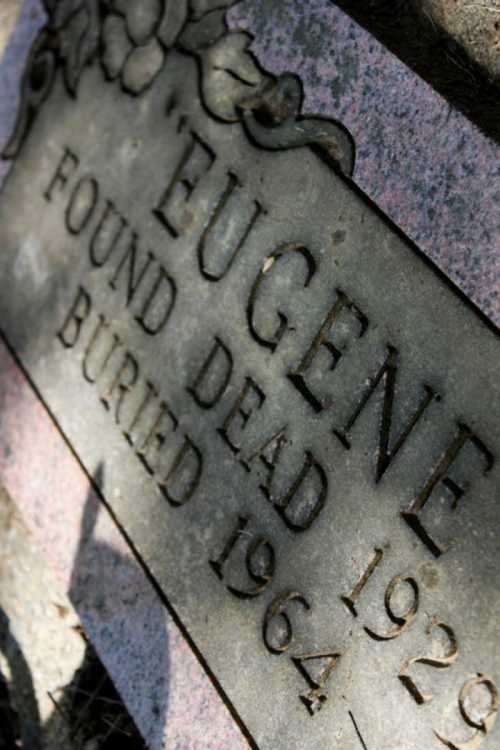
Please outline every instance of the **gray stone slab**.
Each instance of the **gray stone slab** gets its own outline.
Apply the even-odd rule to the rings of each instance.
[[[135,45],[125,38],[126,55],[109,45],[104,70],[95,62],[82,73],[73,59],[51,86],[29,77],[25,101],[44,99],[32,128],[29,108],[9,149],[18,153],[0,199],[1,329],[63,432],[170,601],[253,740],[260,748],[402,748],[483,746],[487,750],[498,742],[496,686],[500,679],[498,571],[498,461],[499,429],[498,338],[493,330],[349,180],[352,158],[349,135],[337,124],[299,115],[300,93],[296,80],[267,77],[246,53],[248,39],[240,33],[218,37],[216,22],[202,35],[191,25],[182,37],[182,49],[166,51],[161,36]],[[116,42],[121,21],[114,20]]]

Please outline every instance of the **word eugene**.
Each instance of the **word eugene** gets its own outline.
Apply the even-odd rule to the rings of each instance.
[[[356,428],[364,413],[379,405],[373,482],[379,483],[405,448],[432,406],[437,421],[443,393],[425,383],[416,384],[417,398],[400,393],[396,387],[401,366],[397,342],[387,342],[384,351],[377,351],[377,362],[360,360],[366,368],[352,391],[348,413],[318,385],[318,372],[327,374],[329,383],[342,381],[343,389],[351,385],[342,378],[343,368],[377,327],[350,290],[336,288],[323,314],[321,324],[291,367],[283,367],[282,375],[315,420],[330,413],[335,414],[326,437],[347,453],[356,439]],[[164,331],[175,316],[175,308],[182,286],[151,252],[143,250],[138,237],[112,200],[103,198],[97,178],[80,170],[79,156],[66,147],[44,193],[47,202],[60,192],[66,196],[65,223],[69,234],[89,236],[88,253],[92,268],[110,270],[109,285],[145,336],[154,337]],[[244,190],[244,182],[233,168],[227,171],[222,182],[212,178],[217,152],[193,129],[186,134],[183,117],[176,133],[183,131],[184,138],[168,184],[161,190],[151,211],[172,242],[189,235],[194,211],[202,217],[202,229],[192,247],[200,283],[214,285],[237,270],[236,258],[244,254],[250,238],[272,219],[272,210]],[[147,380],[142,382],[137,358],[126,349],[100,398],[109,410],[113,400],[115,420],[163,490],[183,474],[185,487],[177,496],[177,505],[193,497],[202,473],[202,454],[188,435],[178,433],[179,417],[159,396],[159,388]],[[304,450],[303,459],[284,492],[275,493],[272,480],[290,441],[285,427],[266,436],[250,456],[245,451],[244,436],[257,414],[263,415],[272,402],[264,388],[248,373],[218,430],[234,459],[249,472],[256,464],[268,474],[260,489],[289,529],[297,533],[308,530],[329,502],[328,470],[309,449]],[[447,548],[423,520],[423,510],[449,495],[452,510],[470,488],[474,473],[491,471],[494,461],[492,451],[463,418],[456,419],[452,440],[442,446],[429,468],[427,480],[401,508],[401,517],[435,557],[441,556]],[[257,345],[263,356],[279,360],[282,345],[294,329],[288,321],[294,298],[288,300],[287,314],[274,305],[268,289],[274,279],[279,279],[288,259],[294,257],[303,270],[300,282],[306,293],[312,293],[321,260],[303,243],[280,243],[263,257],[250,283],[244,306],[249,347]],[[207,350],[200,370],[179,384],[205,413],[222,403],[234,371],[234,346],[219,334],[215,334],[209,347],[205,337],[199,347]],[[100,313],[86,343],[82,365],[84,377],[91,383],[104,376],[117,350],[125,346]],[[73,349],[87,325],[93,305],[89,291],[81,287],[57,336],[65,347]],[[173,441],[180,441],[175,455],[168,450],[166,424]],[[167,471],[160,456],[166,451],[172,463]],[[397,412],[405,412],[402,419],[394,419]],[[278,323],[269,318],[270,307]],[[132,434],[143,431],[141,440]],[[155,460],[146,457],[154,450]]]

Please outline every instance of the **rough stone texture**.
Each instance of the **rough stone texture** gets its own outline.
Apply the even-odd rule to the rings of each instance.
[[[278,131],[247,115],[244,126],[216,121],[221,68],[235,69],[233,43],[240,45],[241,35],[228,33],[214,75],[205,63],[201,87],[196,60],[172,51],[155,83],[139,102],[105,80],[96,64],[83,75],[76,103],[58,80],[10,173],[0,200],[0,277],[11,280],[0,299],[0,324],[63,431],[207,661],[261,750],[337,747],[356,750],[350,709],[369,743],[390,750],[421,750],[435,728],[455,738],[456,697],[468,674],[486,671],[497,681],[500,669],[495,630],[500,604],[493,581],[499,562],[494,530],[500,523],[500,506],[496,500],[500,469],[491,456],[500,442],[497,338],[351,186],[307,149],[269,150]],[[373,648],[363,627],[357,629],[340,597],[352,587],[357,562],[390,543],[386,571],[372,581],[363,624],[385,634],[384,589],[394,574],[417,572],[444,543],[451,548],[439,561],[440,586],[424,597],[410,637],[391,643],[392,666],[425,649],[426,614],[436,614],[460,634],[461,661],[424,715],[401,703],[400,685],[384,651]],[[188,197],[178,193],[154,214],[170,221],[180,235],[173,241],[152,214],[171,179],[159,165],[175,169],[193,131],[216,156],[218,171],[208,171]],[[311,720],[299,696],[305,687],[290,659],[319,648],[335,648],[342,654],[321,720]],[[294,642],[283,659],[274,655],[263,619],[270,600],[285,591],[301,592],[312,611],[294,620]],[[458,419],[488,446],[464,453],[431,501],[422,532],[409,508],[425,499],[444,472],[443,456],[455,458]],[[342,352],[322,357],[302,381],[298,373],[316,335],[337,312],[339,303],[356,310],[334,326],[328,340]],[[128,226],[111,254],[99,229],[110,199]],[[238,518],[253,519],[219,580],[211,565],[233,532]],[[246,190],[204,233],[230,172]],[[133,242],[136,269],[152,262],[132,293],[118,274]],[[78,167],[54,190],[52,178],[67,148],[78,156]],[[224,369],[205,371],[216,335],[230,350]],[[95,179],[99,195],[89,206],[80,190],[84,174]],[[380,378],[386,382],[385,399],[379,391],[358,421],[357,414]],[[255,199],[266,212],[257,226],[248,231]],[[189,180],[201,166],[199,152],[179,178]],[[269,539],[276,554],[251,552],[262,537]],[[283,432],[279,459],[268,443]],[[455,514],[449,510],[449,491],[461,501]],[[373,688],[375,678],[388,682],[383,696]],[[124,603],[118,598],[106,613],[111,619]],[[125,560],[114,571],[119,589]],[[287,318],[277,334],[277,309]],[[98,559],[101,578],[112,565]],[[176,106],[163,115],[174,91]],[[282,335],[274,354],[268,349]],[[243,246],[233,244],[245,232]]]
[[[0,357],[0,390],[11,395],[2,404],[0,440],[0,472],[6,487],[15,498],[42,552],[56,572],[64,590],[69,593],[87,632],[151,749],[166,750],[182,747],[190,750],[223,749],[237,750],[248,746],[191,650],[159,600],[114,524],[104,509],[99,510],[96,496],[88,496],[87,480],[42,406],[2,345]],[[25,0],[20,13],[15,0],[11,0],[9,10],[10,25],[1,25],[0,54],[0,151],[6,141],[14,124],[19,96],[19,82],[30,45],[46,18],[39,0]],[[81,540],[81,524],[87,499],[86,538]],[[0,160],[0,185],[10,165]],[[20,18],[7,41],[7,36],[18,14]]]
[[[498,0],[424,0],[423,4],[419,2],[424,11],[463,46],[474,60],[482,66],[493,80],[500,81],[500,5]]]
[[[305,84],[304,110],[338,118],[351,130],[357,146],[354,180],[495,323],[500,323],[500,226],[498,218],[500,150],[495,142],[482,135],[472,124],[347,15],[328,0],[310,0],[307,5],[298,0],[285,0],[277,5],[271,0],[245,0],[230,12],[231,26],[247,29],[256,36],[252,48],[264,67],[277,74],[290,70],[300,74]]]
[[[45,15],[40,0],[27,0],[23,3],[19,0],[9,0],[4,9],[3,0],[0,16],[0,154],[14,125],[19,99],[19,83],[24,67],[27,53],[39,29],[45,21]],[[8,163],[0,159],[0,184],[8,171]],[[12,24],[17,17],[17,24]]]
[[[294,68],[306,77],[307,108],[342,117],[358,139],[357,181],[409,234],[453,276],[493,320],[500,321],[498,297],[498,229],[494,220],[498,196],[493,185],[498,173],[498,149],[361,28],[328,3],[315,0],[308,3],[311,22],[305,23],[290,11],[291,3],[272,4],[283,14],[258,25],[258,15],[264,3],[254,0],[252,12],[248,2],[233,12],[233,21],[264,34],[256,47],[264,64],[277,70]],[[94,559],[118,561],[118,571],[124,566],[127,591],[138,598],[135,609],[119,600],[125,588],[118,591],[113,578],[104,585],[99,565],[78,578],[87,630],[143,732],[150,737],[150,747],[217,748],[246,746],[183,639],[162,608],[105,511],[99,512],[93,547],[86,547],[86,565]],[[9,489],[15,494],[38,541],[69,591],[88,487],[87,480],[5,350],[0,359],[2,388],[11,394],[10,406],[1,423],[11,425],[2,435],[1,463]],[[28,48],[44,18],[38,1],[28,0],[0,65],[0,144],[4,143],[14,120],[20,74]],[[161,675],[153,668],[169,661],[169,693],[159,709],[167,724],[153,721],[150,708],[150,692]],[[167,659],[158,659],[154,641],[139,636],[152,626],[157,639],[170,650]],[[99,607],[91,588],[100,584],[115,597],[105,608]],[[306,46],[300,24],[313,33],[313,44]],[[326,21],[328,47],[318,37]],[[0,161],[0,178],[8,167]],[[90,584],[85,595],[85,574]],[[340,80],[331,72],[341,70]]]
[[[77,630],[79,621],[68,598],[61,590],[53,573],[36,548],[24,522],[7,493],[0,488],[0,636],[3,642],[0,657],[1,672],[8,677],[13,690],[12,700],[22,721],[24,740],[30,739],[33,748],[39,748],[40,727],[44,726],[44,738],[50,750],[67,750],[73,745],[68,736],[69,729],[59,713],[54,708],[50,695],[60,700],[59,689],[71,681],[76,670],[80,667],[85,651],[85,642]]]
[[[21,9],[21,4],[19,0],[3,0],[2,6],[0,8],[0,58],[3,53],[13,29],[17,21],[18,16]]]
[[[498,79],[496,85],[490,72],[473,57],[467,49],[440,24],[436,22],[423,0],[331,0],[327,0],[331,4],[337,5],[372,34],[415,72],[434,87],[444,97],[473,121],[487,134],[498,142],[500,137],[500,102]],[[462,0],[460,8],[467,6],[470,10],[469,19],[476,18],[477,3]],[[483,6],[491,3],[480,0],[479,5]],[[446,0],[449,5],[454,5],[456,0]],[[479,46],[485,41],[481,33]],[[434,10],[439,6],[433,3]]]
[[[259,36],[253,47],[264,65],[274,72],[288,70],[299,71],[305,82],[305,109],[340,118],[354,135],[357,145],[357,166],[354,178],[362,188],[463,290],[495,323],[500,323],[499,279],[500,275],[500,229],[496,208],[500,200],[498,182],[500,150],[494,141],[483,135],[470,122],[406,67],[381,44],[329,0],[312,0],[306,4],[298,0],[284,0],[278,5],[272,0],[244,0],[230,12],[231,24],[244,27]],[[0,147],[5,143],[14,121],[18,98],[18,83],[27,50],[45,17],[39,0],[25,0],[20,18],[3,56],[0,67],[0,88],[7,93],[0,99]],[[0,180],[9,167],[0,160]]]
[[[243,750],[247,744],[185,640],[165,609],[111,518],[89,487],[87,479],[53,423],[4,346],[0,343],[0,392],[1,414],[0,447],[0,475],[8,492],[14,497],[35,542],[55,574],[62,591],[67,594],[75,607],[90,638],[151,750]]]

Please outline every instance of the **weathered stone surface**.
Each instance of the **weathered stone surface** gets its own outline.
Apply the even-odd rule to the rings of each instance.
[[[497,325],[500,321],[500,262],[498,228],[494,220],[498,197],[496,165],[500,157],[498,145],[479,131],[473,124],[392,54],[369,33],[328,0],[284,0],[279,4],[263,0],[239,2],[230,12],[231,24],[258,34],[252,46],[263,66],[275,74],[291,69],[303,78],[306,109],[342,120],[356,139],[357,155],[354,177],[357,183],[406,233]],[[30,42],[42,23],[40,0],[26,0],[19,23],[2,60],[2,97],[0,101],[0,143],[4,144],[13,125],[19,93],[19,77]],[[500,120],[491,109],[491,104],[466,72],[457,65],[460,75],[460,86],[471,101],[489,112],[496,128]],[[435,44],[429,53],[418,48],[414,55],[422,62],[431,61],[438,68]],[[414,37],[422,45],[428,37],[416,33],[413,23],[410,35],[394,32],[398,39],[410,43]],[[214,7],[214,2],[201,0],[190,7],[199,14]],[[6,172],[7,164],[0,159],[0,177]],[[182,12],[182,3],[168,6]],[[172,33],[177,25],[169,22],[168,28]]]
[[[127,35],[126,26],[124,19],[118,16],[108,16],[103,27],[103,66],[107,75],[112,79],[116,78],[121,72],[125,66],[127,58],[132,49],[132,45]]]
[[[498,341],[496,335],[335,166],[323,137],[328,124],[292,117],[270,128],[240,99],[241,122],[220,122],[201,101],[196,59],[170,50],[165,67],[140,100],[128,96],[94,64],[81,77],[77,104],[69,99],[59,75],[13,167],[0,201],[1,275],[10,283],[0,302],[2,329],[60,426],[202,652],[249,731],[261,748],[382,747],[393,750],[440,746],[435,730],[457,745],[474,734],[487,750],[497,742],[495,683],[499,682],[497,557]],[[473,725],[463,723],[457,706],[461,693]],[[306,134],[314,147],[298,144]],[[477,672],[490,675],[476,685]]]
[[[426,0],[422,4],[423,11],[427,14],[463,46],[474,60],[481,65],[492,79],[500,84],[500,5],[497,0],[479,0],[475,2],[468,0]]]
[[[0,57],[1,57],[17,21],[20,11],[20,3],[16,0],[5,0],[0,9]]]
[[[91,486],[80,464],[2,341],[0,345],[0,399],[2,428],[0,432],[0,473],[4,484],[13,495],[41,555],[55,575],[61,591],[69,597],[83,623],[86,635],[96,647],[117,688],[141,731],[149,750],[177,750],[180,746],[195,750],[244,750],[248,745],[158,594],[146,576],[125,538]]]
[[[86,645],[78,629],[79,621],[69,600],[37,548],[18,510],[2,486],[0,493],[0,666],[2,677],[8,681],[11,701],[19,717],[20,731],[24,744],[34,750],[41,750],[44,745],[54,750],[67,750],[74,747],[66,719],[56,711],[53,700],[61,702],[61,688],[69,684],[82,663]],[[2,423],[5,431],[6,411],[2,411]],[[4,733],[5,729],[3,725],[1,737],[6,748]],[[5,709],[2,704],[2,724]]]
[[[126,89],[132,93],[137,94],[141,92],[151,83],[162,67],[164,60],[164,53],[156,39],[152,39],[148,44],[139,47],[132,52],[125,63],[123,71],[123,83]]]
[[[500,158],[498,139],[485,137],[470,121],[330,0],[283,0],[278,4],[271,0],[244,0],[231,9],[229,17],[232,28],[246,30],[255,36],[251,49],[265,68],[276,75],[289,71],[299,74],[304,82],[307,110],[339,118],[353,134],[356,145],[355,181],[412,240],[498,325],[500,321],[500,240],[497,216],[500,197],[498,182],[498,165]],[[392,22],[393,37],[411,48],[412,39],[425,47],[427,36],[415,33],[415,23],[404,33],[398,30],[399,17],[387,6],[384,18]],[[460,88],[482,110],[490,106],[473,80],[460,68]],[[441,67],[435,52],[419,48],[413,53],[419,61]],[[366,18],[368,4],[349,1],[338,3]],[[490,109],[496,128],[500,122],[500,115],[495,117]]]
[[[459,0],[371,0],[361,3],[356,0],[325,0],[325,4],[339,6],[366,28],[450,102],[456,108],[465,113],[482,129],[498,142],[500,129],[499,122],[500,103],[499,96],[499,80],[495,71],[498,64],[498,16],[499,6],[497,0],[481,0],[474,2]],[[297,0],[306,10],[308,4],[302,0]]]

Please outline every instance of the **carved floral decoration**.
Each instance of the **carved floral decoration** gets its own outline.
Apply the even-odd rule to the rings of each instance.
[[[111,5],[111,11],[105,18],[102,30],[103,48],[102,65],[110,81],[120,76],[123,87],[132,94],[139,94],[149,86],[163,67],[167,50],[175,43],[188,17],[188,7],[187,0],[114,0]]]
[[[76,94],[77,87],[84,68],[93,58],[98,49],[99,41],[99,0],[53,0],[49,2],[45,0],[49,17],[48,29],[50,37],[50,47],[62,63],[62,68],[66,86],[72,95]]]
[[[245,32],[229,31],[225,23],[226,9],[240,0],[44,0],[49,20],[36,39],[31,49],[21,87],[21,102],[14,132],[2,156],[9,159],[16,156],[40,106],[50,93],[59,69],[69,94],[76,97],[80,80],[86,67],[99,58],[105,78],[111,82],[119,81],[126,94],[139,96],[155,81],[163,67],[170,49],[176,47],[198,59],[200,68],[200,91],[205,106],[213,116],[225,122],[242,122],[249,137],[258,145],[267,149],[285,149],[308,145],[314,148],[336,168],[350,175],[354,164],[354,146],[351,136],[340,123],[322,118],[302,116],[302,87],[299,79],[287,73],[276,78],[261,69],[250,50],[252,37]]]

